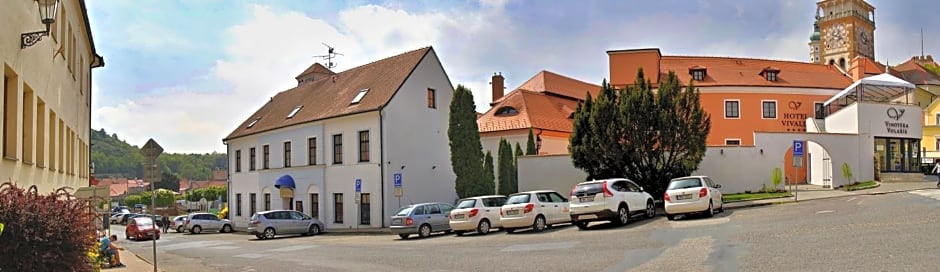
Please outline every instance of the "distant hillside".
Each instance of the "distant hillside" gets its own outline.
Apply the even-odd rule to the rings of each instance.
[[[91,130],[91,160],[94,164],[96,177],[120,176],[133,178],[143,176],[143,158],[140,154],[139,146],[129,144],[125,141],[120,139],[116,133],[109,135],[103,128],[99,130]],[[226,154],[213,152],[204,154],[186,154],[164,153],[158,159],[158,164],[162,166],[164,173],[171,173],[180,178],[186,178],[192,180],[210,180],[212,170],[222,170],[227,169],[227,159]]]

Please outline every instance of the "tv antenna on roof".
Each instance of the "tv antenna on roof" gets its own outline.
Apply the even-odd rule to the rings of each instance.
[[[335,68],[336,64],[332,62],[332,59],[336,58],[336,56],[341,55],[339,56],[344,55],[335,51],[335,48],[325,43],[321,43],[328,48],[328,54],[315,56],[313,57],[317,57],[328,60],[327,61],[327,65],[325,66],[329,69]]]

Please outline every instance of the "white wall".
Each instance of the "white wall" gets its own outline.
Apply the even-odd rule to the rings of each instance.
[[[559,155],[529,156],[522,156],[518,158],[519,178],[518,184],[519,191],[542,190],[554,190],[567,197],[574,185],[586,179],[587,174],[574,166],[568,153]]]
[[[827,181],[826,173],[824,168],[828,167],[830,175],[834,176],[836,174],[832,170],[831,160],[825,160],[831,156],[822,146],[815,142],[809,141],[807,143],[808,161],[808,165],[804,165],[805,167],[809,167],[808,179],[810,184],[823,186],[828,184],[831,180]]]
[[[492,136],[481,136],[481,142],[483,149],[484,155],[487,151],[491,152],[494,159],[494,165],[495,167],[498,156],[498,152],[499,142],[501,138],[505,138],[512,145],[514,153],[515,146],[518,142],[524,153],[526,147],[528,136],[527,131],[524,132],[524,134],[518,135]]]
[[[859,133],[859,120],[858,107],[859,103],[854,103],[849,105],[848,105],[829,115],[825,119],[825,124],[826,132],[831,133]]]
[[[369,193],[371,198],[370,225],[361,225],[367,227],[380,225],[381,211],[381,176],[379,146],[380,148],[379,123],[379,113],[374,111],[360,114],[325,120],[324,125],[326,164],[326,176],[323,191],[321,205],[325,207],[324,212],[321,216],[327,229],[336,228],[353,228],[360,226],[359,213],[359,207],[356,203],[355,180],[361,178],[361,194]],[[359,162],[359,131],[369,131],[369,157],[368,162]],[[333,137],[337,134],[342,134],[343,141],[342,146],[343,152],[342,164],[335,164],[333,158]],[[343,223],[335,223],[334,207],[334,193],[343,193]]]
[[[453,95],[453,87],[435,53],[431,51],[420,63],[401,87],[384,110],[383,119],[385,148],[384,161],[384,173],[381,179],[384,184],[385,200],[384,214],[378,207],[373,208],[380,213],[373,217],[373,224],[389,225],[389,218],[399,207],[414,203],[431,202],[442,202],[453,203],[457,197],[455,189],[455,178],[450,161],[450,151],[448,138],[449,108]],[[401,173],[403,177],[403,195],[400,199],[394,196],[394,173]],[[428,108],[427,103],[427,88],[434,89],[436,94],[436,108]],[[373,205],[378,206],[381,200],[376,195]]]

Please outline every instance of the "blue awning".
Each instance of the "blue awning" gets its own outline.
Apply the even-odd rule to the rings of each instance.
[[[277,179],[274,185],[277,188],[285,187],[286,188],[296,188],[294,180],[290,175],[284,175]]]

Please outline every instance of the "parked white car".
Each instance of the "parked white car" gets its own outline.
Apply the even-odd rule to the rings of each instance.
[[[674,220],[677,215],[696,213],[703,213],[707,216],[712,217],[716,212],[724,212],[723,206],[722,194],[718,189],[722,186],[715,184],[708,176],[691,176],[678,178],[671,180],[664,195],[664,205],[666,214],[668,220]]]
[[[608,221],[621,225],[626,225],[633,216],[643,215],[647,218],[655,218],[655,207],[653,197],[642,188],[629,179],[615,178],[616,179],[597,180],[578,183],[571,191],[570,215],[572,223],[580,229],[586,229],[589,223],[593,221]]]
[[[539,191],[532,191],[513,194],[509,196],[505,205],[501,207],[500,214],[500,221],[503,227],[508,233],[512,233],[517,229],[530,227],[536,232],[541,231],[554,224],[565,223],[570,221],[568,200],[558,193],[550,190],[541,190]]]
[[[486,235],[494,228],[501,228],[500,217],[500,209],[506,203],[507,197],[500,195],[485,196],[473,197],[459,200],[455,209],[450,212],[449,219],[449,223],[452,230],[459,236],[465,233],[474,231],[482,235]]]
[[[188,231],[192,234],[198,234],[205,230],[215,231],[219,230],[224,233],[231,232],[233,229],[231,221],[227,219],[220,219],[215,214],[207,213],[192,213],[194,214],[189,214],[185,221],[183,229]]]

